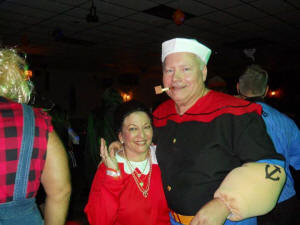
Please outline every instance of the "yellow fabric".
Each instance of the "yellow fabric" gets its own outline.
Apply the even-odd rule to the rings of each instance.
[[[213,196],[222,200],[230,210],[232,214],[227,218],[233,221],[238,221],[246,218],[266,214],[274,208],[286,179],[285,175],[285,171],[282,167],[275,165],[264,163],[247,163],[242,166],[234,169],[227,175]]]

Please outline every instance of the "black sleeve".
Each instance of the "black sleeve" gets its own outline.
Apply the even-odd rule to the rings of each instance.
[[[267,133],[265,124],[261,116],[255,113],[246,113],[248,114],[241,115],[234,119],[234,143],[233,150],[238,157],[239,157],[242,162],[247,162],[256,161],[264,159],[273,159],[284,160],[284,157],[276,152],[275,148],[271,139]]]

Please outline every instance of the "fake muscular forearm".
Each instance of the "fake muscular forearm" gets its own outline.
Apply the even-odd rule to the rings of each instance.
[[[243,219],[268,213],[275,205],[282,188],[285,182],[285,170],[281,166],[265,163],[247,163],[242,166],[234,169],[227,175],[218,189],[213,196],[222,200],[230,210],[231,214],[228,218],[233,221],[238,221]]]
[[[203,206],[196,214],[190,224],[191,225],[212,225],[210,224],[217,225],[223,225],[227,217],[230,213],[230,211],[227,206],[223,203],[223,201],[217,198],[214,198]]]

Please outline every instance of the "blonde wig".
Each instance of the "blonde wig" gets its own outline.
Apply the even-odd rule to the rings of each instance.
[[[27,77],[25,69],[26,64],[24,59],[18,55],[16,49],[0,49],[0,95],[13,101],[21,103],[28,103],[30,99],[31,92],[33,88],[32,84]]]

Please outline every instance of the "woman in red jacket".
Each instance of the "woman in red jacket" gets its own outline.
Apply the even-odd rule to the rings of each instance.
[[[118,107],[115,114],[114,126],[119,139],[123,146],[123,149],[115,154],[112,150],[109,155],[106,145],[105,140],[101,139],[101,151],[102,161],[94,178],[88,202],[85,208],[85,212],[91,225],[169,225],[169,212],[163,191],[160,170],[158,166],[155,154],[155,146],[151,145],[153,133],[151,122],[151,115],[147,108],[137,102],[132,101],[123,104]]]

